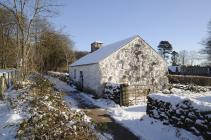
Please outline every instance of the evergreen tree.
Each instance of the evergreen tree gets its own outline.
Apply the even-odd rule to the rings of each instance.
[[[211,65],[211,20],[208,25],[208,37],[204,42],[203,40],[203,45],[205,45],[205,46],[202,50],[202,52],[201,50],[202,54],[206,54],[207,56],[207,63]]]
[[[167,41],[161,41],[158,46],[158,50],[159,52],[164,58],[165,59],[167,60],[169,58],[168,54],[172,54],[171,53],[173,49],[172,45]]]
[[[171,58],[172,62],[172,66],[176,66],[177,65],[178,57],[179,56],[178,52],[174,51],[170,54],[172,55]]]

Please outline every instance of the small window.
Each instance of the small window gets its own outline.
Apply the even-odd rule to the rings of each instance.
[[[133,45],[137,48],[142,47],[140,46],[142,45],[138,44]]]
[[[76,69],[74,69],[74,79],[76,79]]]

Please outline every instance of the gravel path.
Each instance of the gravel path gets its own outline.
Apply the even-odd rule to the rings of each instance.
[[[100,127],[102,127],[100,131],[102,131],[108,133],[112,135],[114,140],[139,140],[140,138],[136,136],[126,128],[121,125],[114,120],[111,116],[109,116],[105,110],[95,105],[91,102],[87,100],[82,96],[81,96],[79,91],[73,91],[75,92],[67,93],[65,94],[68,96],[69,96],[76,101],[79,108],[83,110],[86,114],[87,116],[91,117],[94,122]]]

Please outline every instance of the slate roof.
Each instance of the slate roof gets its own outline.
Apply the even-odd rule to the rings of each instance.
[[[69,66],[74,66],[85,65],[98,63],[110,55],[126,45],[137,37],[140,37],[137,35],[130,37],[120,41],[104,46],[93,52],[88,54],[76,61],[72,64]]]

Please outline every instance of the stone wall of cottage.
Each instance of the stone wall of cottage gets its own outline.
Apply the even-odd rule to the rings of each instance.
[[[99,65],[97,64],[92,64],[88,65],[84,65],[80,66],[70,67],[70,75],[71,79],[75,81],[76,82],[80,83],[81,82],[80,77],[80,71],[84,72],[83,73],[83,85],[85,90],[90,90],[90,92],[99,93],[101,94],[102,89],[102,85],[100,83],[100,79],[101,75],[100,77]]]
[[[142,40],[137,37],[137,38],[124,47],[114,53],[99,63],[100,64],[101,78],[101,84],[110,82],[111,84],[122,83],[126,83],[130,85],[141,85],[146,86],[153,91],[158,89],[159,90],[160,89],[168,83],[168,80],[166,76],[167,70],[167,66],[165,61],[147,44]]]

